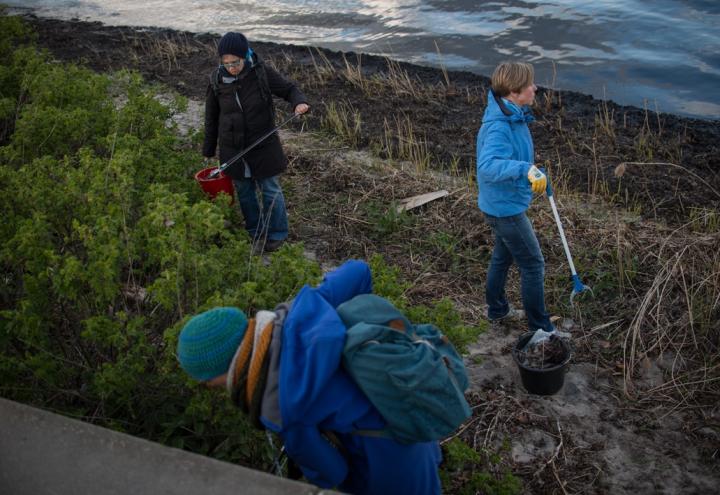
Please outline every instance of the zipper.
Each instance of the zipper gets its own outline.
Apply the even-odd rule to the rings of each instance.
[[[239,98],[239,97],[236,89],[236,91],[234,91],[235,100],[239,107],[241,112],[244,113],[244,110]]]

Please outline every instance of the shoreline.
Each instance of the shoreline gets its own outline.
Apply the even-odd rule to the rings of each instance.
[[[660,113],[686,119],[708,121],[720,121],[720,114],[700,105],[701,102],[686,100],[679,96],[683,89],[682,82],[666,83],[656,79],[649,87],[641,77],[631,82],[621,77],[622,83],[610,97],[606,96],[606,90],[619,83],[618,78],[607,74],[603,77],[583,64],[566,64],[564,59],[552,61],[548,59],[540,61],[536,67],[542,74],[543,85],[565,92],[588,96],[597,101],[611,102],[617,106],[643,110],[646,106],[655,112],[660,107]],[[66,22],[97,22],[107,27],[155,30],[167,30],[202,35],[221,36],[224,31],[203,31],[197,23],[176,24],[158,19],[151,21],[166,25],[153,25],[141,18],[127,18],[118,13],[109,16],[99,11],[94,14],[88,11],[71,13],[54,11],[50,8],[10,7],[11,12],[21,15],[29,15]],[[351,41],[336,39],[326,42],[314,37],[276,40],[272,31],[262,31],[263,43],[314,48],[319,47],[331,51],[349,53],[362,53],[366,56],[386,57],[420,67],[444,70],[446,56],[438,52],[437,57],[418,59],[411,52],[404,57],[400,54],[395,54],[392,48],[383,49],[375,44],[357,48]],[[452,73],[466,72],[486,78],[493,68],[485,63],[475,64],[453,65]],[[547,65],[552,62],[553,66],[563,67],[564,87],[555,87],[557,73],[555,69],[549,72]],[[697,105],[694,111],[682,105],[674,107],[672,102],[683,102],[687,105]],[[666,92],[659,94],[653,93],[653,87],[663,87]],[[594,65],[602,69],[603,61],[599,60]],[[493,59],[502,60],[498,53]],[[717,106],[711,102],[706,103],[712,107]],[[453,52],[446,55],[452,59]],[[213,25],[216,30],[221,26]],[[485,60],[485,58],[467,60]]]
[[[720,169],[720,121],[688,118],[604,101],[577,92],[539,87],[533,110],[537,120],[532,126],[537,160],[576,192],[596,191],[599,186],[615,195],[617,202],[625,207],[640,208],[645,216],[683,222],[694,212],[708,208],[720,210],[720,179],[715,171]],[[328,112],[343,113],[345,119],[356,119],[361,125],[354,139],[359,149],[377,149],[381,155],[394,152],[388,142],[412,141],[434,169],[474,171],[476,134],[480,126],[490,78],[465,71],[449,71],[352,52],[342,52],[313,47],[251,41],[259,56],[298,83],[314,109],[305,120],[309,130],[323,130]],[[38,32],[38,44],[62,61],[81,62],[98,72],[126,68],[138,70],[147,80],[163,83],[185,96],[204,99],[208,73],[215,67],[217,35],[168,29],[105,25],[98,21],[62,20],[27,15],[22,17]],[[280,102],[277,109],[286,110]]]
[[[391,57],[360,52],[335,50],[314,45],[301,45],[290,43],[281,43],[270,41],[251,41],[252,45],[277,50],[319,50],[337,56],[355,56],[359,55],[373,64],[382,64],[387,59],[397,63],[404,67],[414,68],[413,72],[429,71],[441,74],[445,72],[466,82],[476,79],[483,84],[488,84],[490,79],[488,75],[466,70],[450,69],[395,59]],[[122,24],[106,24],[101,21],[85,20],[76,17],[69,19],[38,15],[31,8],[21,7],[8,8],[10,15],[18,15],[33,23],[40,21],[53,21],[63,23],[88,24],[107,29],[127,30],[162,35],[172,33],[196,38],[203,41],[215,38],[219,39],[222,35],[208,31],[189,31],[158,26],[138,26]],[[689,116],[675,113],[662,111],[658,112],[650,108],[622,104],[610,99],[598,98],[590,94],[563,88],[552,88],[548,86],[538,84],[539,89],[550,90],[568,97],[584,100],[589,104],[596,104],[605,103],[618,110],[625,112],[642,112],[646,111],[660,116],[693,122],[720,123],[720,115],[715,119]]]

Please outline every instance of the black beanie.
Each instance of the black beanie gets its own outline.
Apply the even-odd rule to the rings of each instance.
[[[218,53],[220,57],[228,54],[237,56],[241,58],[245,58],[249,48],[247,39],[243,34],[234,32],[227,32],[221,39],[218,45]]]

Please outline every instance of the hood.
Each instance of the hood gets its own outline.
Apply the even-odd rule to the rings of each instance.
[[[331,417],[336,421],[352,423],[363,417],[371,408],[360,389],[353,385],[350,378],[341,366],[342,354],[346,337],[346,328],[336,310],[336,306],[357,295],[372,292],[372,281],[369,267],[364,261],[350,260],[326,276],[319,288],[303,287],[293,301],[283,327],[282,348],[280,355],[280,408],[284,427],[300,424],[316,424]]]
[[[410,330],[412,326],[402,313],[395,308],[388,300],[374,294],[360,294],[337,307],[337,311],[345,326],[349,329],[358,323],[363,323],[386,326],[393,320],[401,320],[405,329]]]
[[[514,105],[509,105],[500,97],[494,94],[492,90],[488,91],[488,103],[483,118],[483,123],[501,120],[513,123],[529,123],[535,120],[529,107],[525,106],[521,108]]]

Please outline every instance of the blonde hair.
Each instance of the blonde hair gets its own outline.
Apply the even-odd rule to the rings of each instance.
[[[493,93],[500,97],[505,97],[513,93],[518,93],[533,83],[534,77],[534,71],[533,67],[530,63],[522,62],[504,62],[497,66],[493,73],[491,81],[491,85]]]

